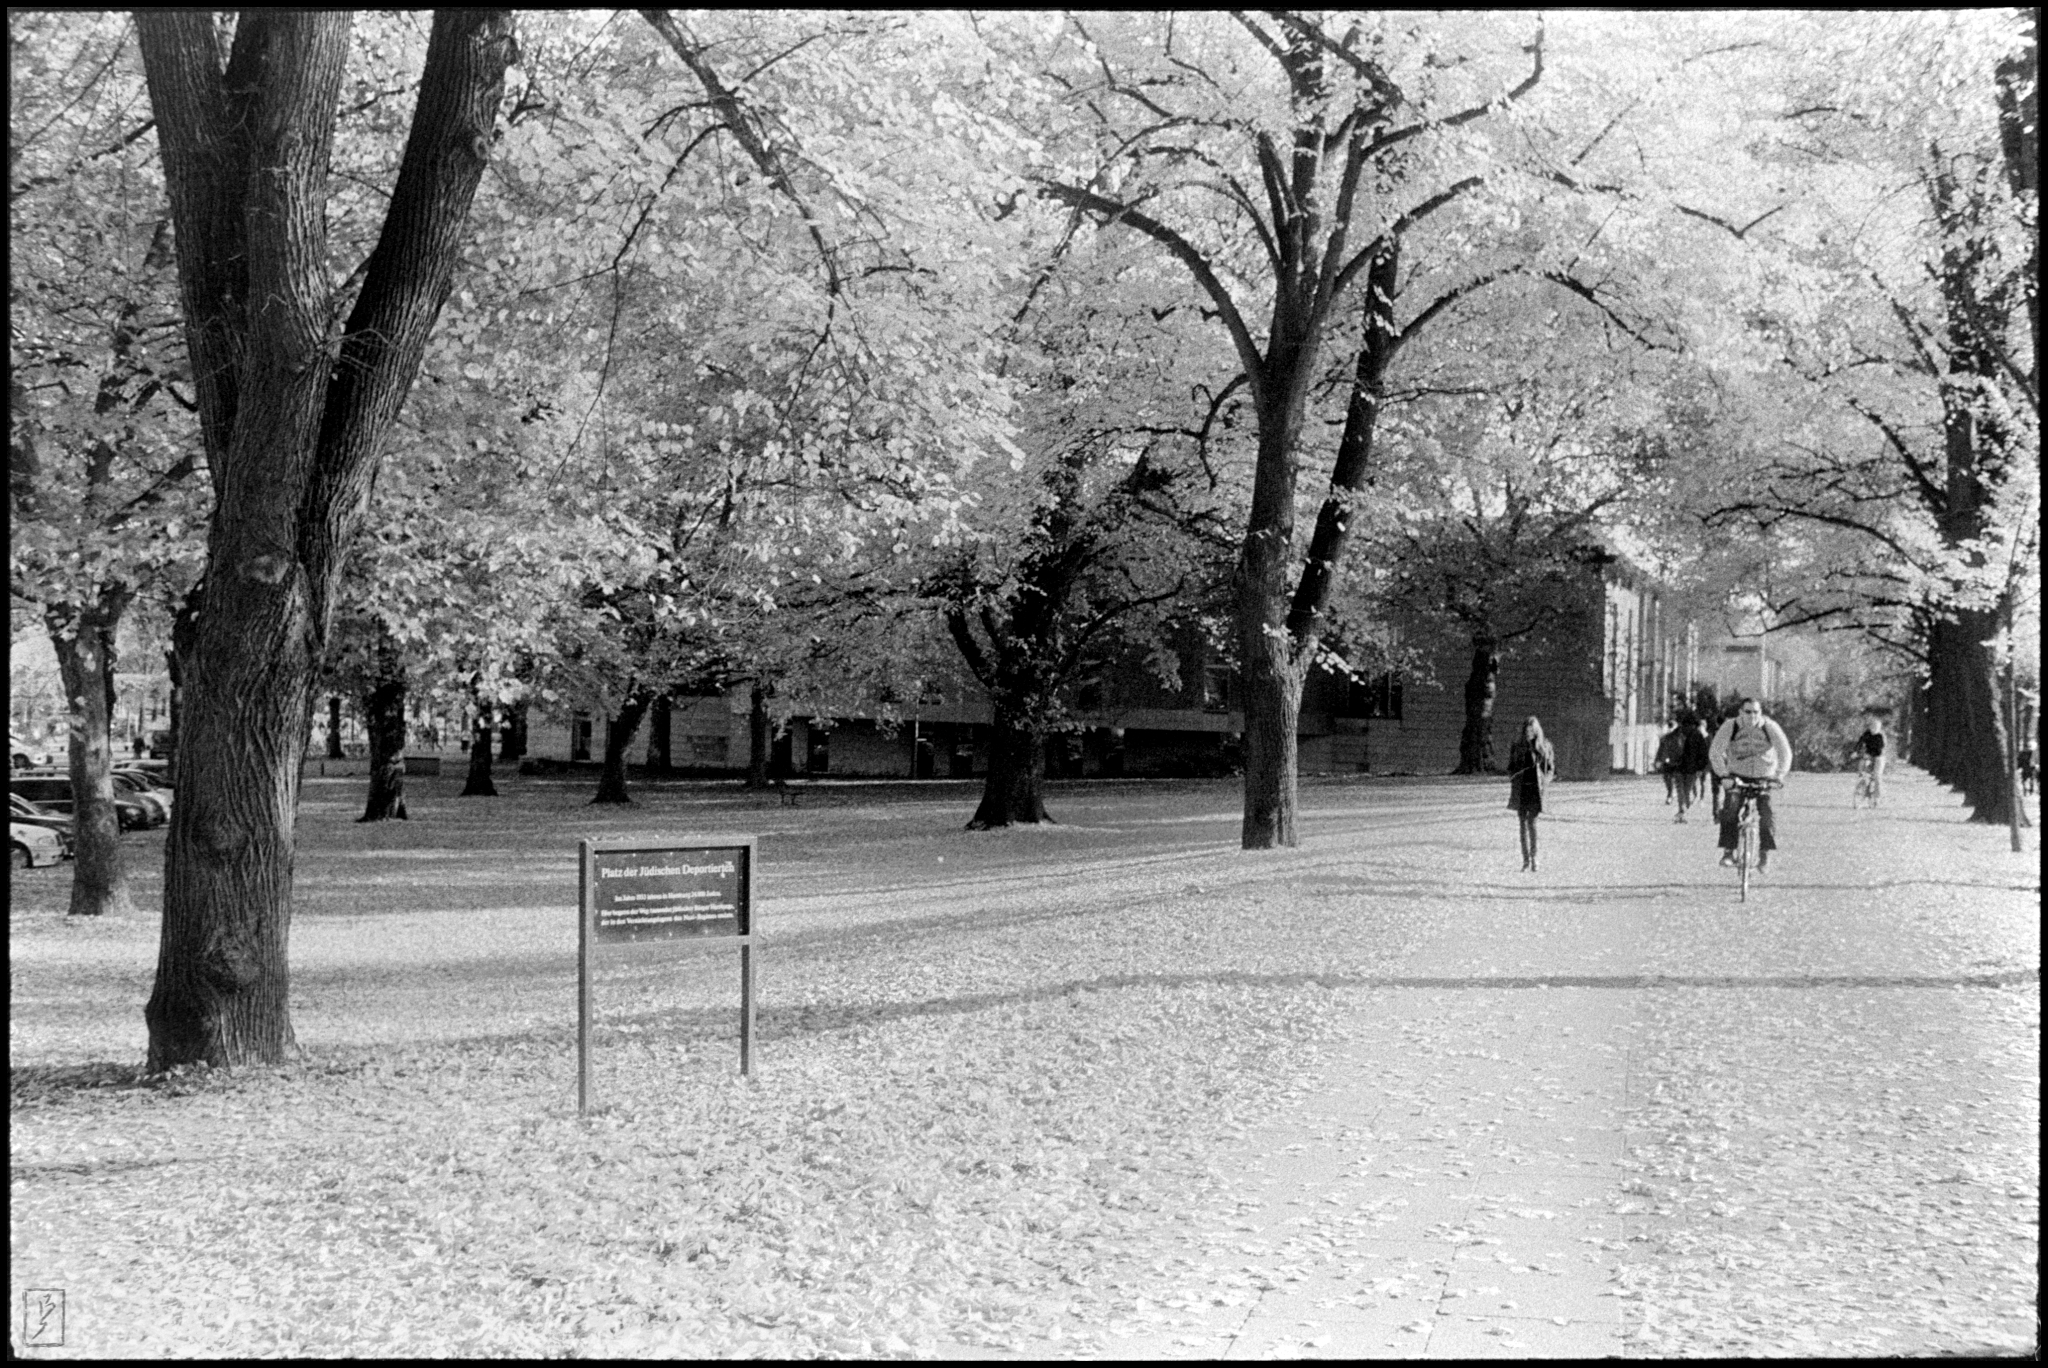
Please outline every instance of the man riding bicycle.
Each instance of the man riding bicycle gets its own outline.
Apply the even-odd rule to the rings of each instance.
[[[1792,749],[1780,725],[1763,715],[1760,702],[1754,698],[1743,701],[1736,715],[1721,725],[1710,746],[1710,765],[1716,776],[1761,781],[1780,780],[1791,769]],[[1735,861],[1739,804],[1732,792],[1720,815],[1721,864],[1732,865]],[[1757,805],[1760,831],[1758,870],[1766,868],[1770,852],[1776,849],[1773,813],[1768,793],[1758,792],[1754,799]]]

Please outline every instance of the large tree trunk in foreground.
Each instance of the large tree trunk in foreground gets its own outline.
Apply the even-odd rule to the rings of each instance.
[[[1470,669],[1464,689],[1465,719],[1460,741],[1460,760],[1454,774],[1490,774],[1499,771],[1493,744],[1493,726],[1499,664],[1496,640],[1489,635],[1474,635]]]
[[[115,638],[121,605],[83,617],[51,622],[51,635],[60,669],[69,715],[69,771],[73,794],[74,867],[69,912],[70,916],[127,915],[136,911],[120,853],[120,828],[111,774],[110,716],[114,690]]]
[[[627,789],[625,771],[625,753],[652,701],[652,694],[638,692],[628,696],[617,715],[607,720],[604,763],[597,792],[591,804],[628,804],[632,802]]]
[[[314,687],[348,546],[359,529],[384,442],[409,390],[461,254],[469,205],[487,159],[507,66],[517,56],[509,10],[436,11],[412,126],[380,235],[338,338],[326,219],[330,152],[349,40],[349,16],[334,11],[242,10],[225,66],[212,13],[145,9],[135,15],[176,238],[187,348],[215,502],[203,575],[207,588],[185,690],[176,802],[166,846],[164,913],[155,988],[147,1008],[152,1072],[186,1063],[279,1062],[292,1044],[287,954],[297,797]]]
[[[992,730],[989,771],[985,778],[983,795],[967,830],[988,830],[1020,824],[1050,823],[1043,801],[1045,770],[1045,740],[1043,732],[1018,725],[1015,719],[998,712]]]

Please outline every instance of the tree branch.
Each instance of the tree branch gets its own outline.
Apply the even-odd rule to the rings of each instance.
[[[1112,221],[1123,221],[1161,244],[1188,269],[1216,305],[1235,346],[1243,368],[1262,389],[1265,361],[1228,291],[1204,257],[1178,233],[1145,213],[1087,189],[1062,183],[1039,180],[1040,195],[1085,211],[1101,214]]]

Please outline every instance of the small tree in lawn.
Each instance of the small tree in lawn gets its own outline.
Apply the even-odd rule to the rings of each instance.
[[[363,266],[352,307],[329,278],[323,206],[351,22],[346,14],[249,10],[234,23],[232,37],[204,11],[143,11],[136,18],[175,228],[187,337],[215,506],[195,643],[184,683],[179,795],[167,840],[164,921],[156,984],[148,1006],[149,1066],[281,1060],[291,1043],[287,954],[295,805],[314,687],[341,574],[388,431],[406,395],[452,277],[470,200],[488,157],[505,71],[516,52],[508,11],[438,11],[421,76],[417,109],[377,246]]]
[[[76,843],[69,911],[74,916],[133,911],[110,770],[117,640],[135,605],[181,596],[195,577],[203,515],[188,369],[178,337],[171,226],[163,216],[139,63],[121,16],[23,13],[10,18],[15,55],[11,106],[18,135],[11,146],[10,583],[16,606],[35,605],[54,648],[65,702]]]
[[[1076,240],[1070,219],[1046,269],[1034,275],[1008,366],[1023,388],[1019,435],[1028,454],[1009,473],[990,472],[961,546],[937,552],[921,591],[938,605],[949,637],[991,703],[990,767],[969,830],[1048,821],[1042,797],[1048,736],[1070,724],[1074,689],[1157,636],[1177,611],[1190,611],[1228,579],[1230,479],[1243,464],[1230,442],[1246,401],[1237,384],[1188,387],[1187,371],[1228,359],[1204,354],[1205,334],[1189,311],[1158,297],[1156,272],[1145,256]]]
[[[1612,527],[1629,521],[1637,508],[1655,506],[1671,458],[1662,437],[1623,425],[1639,416],[1629,402],[1630,368],[1593,352],[1575,377],[1567,370],[1573,330],[1559,326],[1544,340],[1541,364],[1482,396],[1438,396],[1419,405],[1409,422],[1428,433],[1394,485],[1397,531],[1389,548],[1394,594],[1420,638],[1441,637],[1452,623],[1471,650],[1463,687],[1464,715],[1456,774],[1491,773],[1499,769],[1492,725],[1504,648],[1581,625],[1598,608],[1601,565],[1612,558],[1599,549]],[[1505,358],[1498,349],[1485,365],[1497,375]]]

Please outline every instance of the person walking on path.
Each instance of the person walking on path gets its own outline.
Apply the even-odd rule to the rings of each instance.
[[[1661,738],[1655,755],[1654,767],[1663,775],[1667,806],[1676,802],[1682,776],[1681,766],[1684,747],[1684,735],[1678,722],[1674,719],[1670,728]]]
[[[1887,744],[1882,719],[1873,716],[1867,723],[1864,731],[1858,739],[1857,746],[1863,762],[1869,766],[1872,776],[1874,800],[1881,800]]]
[[[1517,813],[1524,872],[1537,871],[1537,818],[1542,811],[1544,794],[1555,769],[1554,750],[1543,734],[1539,719],[1533,715],[1526,718],[1521,735],[1511,746],[1508,759],[1510,790],[1508,806]]]
[[[1736,715],[1723,724],[1714,737],[1710,751],[1710,764],[1715,775],[1760,780],[1781,779],[1791,769],[1792,751],[1787,737],[1777,722],[1764,716],[1759,700],[1753,698],[1742,701]],[[1760,793],[1756,798],[1761,836],[1757,869],[1766,868],[1770,852],[1776,849],[1773,813],[1768,793]],[[1720,844],[1722,865],[1733,865],[1737,836],[1736,802],[1729,801],[1720,809]]]
[[[1683,730],[1680,792],[1676,822],[1684,823],[1689,806],[1703,795],[1710,766],[1710,743],[1704,719],[1694,715]]]

